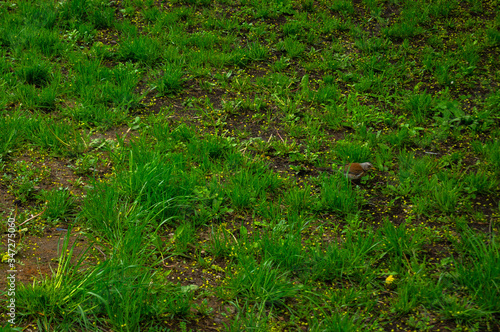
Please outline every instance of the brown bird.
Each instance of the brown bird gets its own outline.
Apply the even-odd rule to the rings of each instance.
[[[374,169],[373,165],[371,163],[367,162],[362,162],[364,163],[354,163],[348,164],[344,166],[343,170],[346,176],[347,177],[352,180],[356,180],[359,179],[367,173],[370,169]]]

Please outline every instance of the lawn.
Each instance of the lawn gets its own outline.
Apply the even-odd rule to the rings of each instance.
[[[500,1],[460,0],[121,0],[1,1],[0,6],[0,169],[1,271],[13,278],[0,280],[2,330],[12,331],[500,331]],[[353,162],[369,162],[375,167],[359,180],[347,180],[342,167]]]

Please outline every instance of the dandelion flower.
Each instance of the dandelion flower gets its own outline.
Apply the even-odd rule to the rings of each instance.
[[[390,275],[386,278],[385,283],[389,285],[389,284],[393,283],[393,282],[395,279],[393,275]]]

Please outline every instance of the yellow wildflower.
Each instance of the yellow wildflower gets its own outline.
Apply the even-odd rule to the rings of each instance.
[[[2,256],[1,262],[6,262],[9,258],[10,260],[10,254],[9,256],[8,252],[5,252]]]
[[[395,279],[393,275],[390,275],[386,278],[385,283],[387,284],[391,284]]]

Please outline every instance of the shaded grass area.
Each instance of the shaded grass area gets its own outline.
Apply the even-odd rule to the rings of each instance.
[[[14,217],[19,228],[13,233],[4,228],[4,243],[10,234],[17,234],[16,253],[3,253],[2,264],[10,263],[24,251],[23,234],[44,236],[47,230],[58,226],[69,230],[53,273],[16,286],[16,327],[36,327],[41,330],[124,331],[242,331],[392,331],[413,330],[498,331],[500,266],[498,224],[500,212],[499,71],[500,21],[498,1],[230,1],[122,1],[72,0],[56,3],[42,0],[0,3],[0,171],[0,204],[4,218]],[[371,162],[377,170],[359,181],[348,181],[338,169],[346,162]],[[69,243],[69,233],[85,235],[92,246],[78,256]]]

